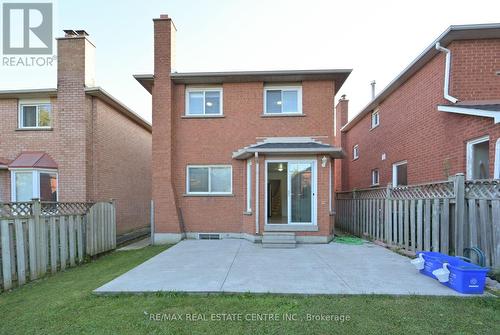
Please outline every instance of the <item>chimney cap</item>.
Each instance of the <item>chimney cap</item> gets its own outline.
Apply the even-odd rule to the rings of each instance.
[[[160,14],[160,19],[168,19],[169,18],[168,14]]]
[[[89,36],[89,34],[84,30],[63,30],[65,34],[66,37],[72,37],[85,36]]]

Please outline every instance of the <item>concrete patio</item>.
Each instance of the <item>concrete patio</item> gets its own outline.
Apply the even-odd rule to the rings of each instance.
[[[261,245],[242,240],[185,240],[93,291],[98,294],[136,293],[164,291],[189,292],[193,293],[238,292],[295,294],[335,294],[456,295],[460,294],[417,272],[407,258],[368,242],[362,245],[348,245],[336,243],[312,245],[299,245],[294,249],[263,249]]]

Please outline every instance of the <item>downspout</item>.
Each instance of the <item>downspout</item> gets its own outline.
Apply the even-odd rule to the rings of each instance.
[[[256,174],[255,181],[255,224],[256,234],[260,233],[259,232],[259,161],[258,152],[255,152],[255,176]]]
[[[441,46],[439,42],[437,42],[435,46],[435,48],[439,51],[443,52],[446,54],[445,63],[445,68],[444,89],[444,98],[449,101],[453,103],[459,102],[458,101],[458,99],[450,95],[449,94],[449,82],[450,78],[451,60],[451,51],[448,49]]]

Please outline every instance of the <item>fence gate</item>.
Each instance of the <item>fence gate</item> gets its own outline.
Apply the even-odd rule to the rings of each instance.
[[[87,216],[87,227],[86,234],[87,232],[86,246],[87,254],[91,256],[116,248],[116,216],[115,207],[112,203],[104,202],[100,202],[93,205],[90,209]]]

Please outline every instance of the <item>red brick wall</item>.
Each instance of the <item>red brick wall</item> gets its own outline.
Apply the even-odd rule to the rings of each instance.
[[[263,109],[263,96],[264,82],[246,83],[229,83],[222,85],[224,118],[184,118],[185,85],[175,85],[174,90],[173,135],[173,181],[187,231],[240,232],[255,233],[255,216],[243,216],[246,204],[246,161],[232,160],[232,153],[243,147],[253,144],[267,137],[305,136],[315,138],[325,143],[333,144],[333,115],[334,83],[329,81],[307,81],[302,83],[303,91],[303,111],[306,116],[288,117],[262,117]],[[186,196],[186,168],[187,164],[231,164],[233,168],[233,196],[225,197],[202,197]],[[328,168],[323,168],[318,160],[318,220],[321,225],[321,230],[318,234],[325,235],[329,229],[328,190]],[[264,220],[264,164],[265,156],[260,158],[260,230],[262,233]],[[255,180],[255,165],[252,171]]]
[[[370,130],[371,115],[367,115],[351,129],[347,132],[345,150],[347,154],[347,182],[344,189],[363,188],[371,186],[371,169],[378,168],[380,172],[380,185],[383,186],[392,181],[392,163],[404,160],[408,160],[408,180],[409,184],[446,179],[448,175],[466,171],[466,141],[486,135],[490,135],[490,173],[493,177],[494,151],[495,142],[500,136],[500,125],[494,125],[492,118],[485,118],[446,113],[437,111],[437,104],[449,104],[443,97],[444,63],[444,54],[440,53],[431,60],[427,64],[379,105],[380,127]],[[500,40],[459,41],[452,42],[448,47],[452,53],[451,95],[461,100],[500,99],[500,76],[494,75],[500,68]],[[360,159],[352,161],[352,147],[359,143],[360,151]],[[386,160],[381,159],[382,153],[386,153]]]
[[[68,132],[61,130],[64,128],[75,128],[72,124],[68,125],[66,115],[59,114],[59,108],[58,99],[52,97],[51,101],[52,107],[52,130],[18,130],[18,99],[0,99],[0,114],[3,122],[0,123],[0,156],[10,160],[15,159],[22,151],[43,151],[49,154],[57,163],[59,167],[59,201],[85,201],[86,197],[81,191],[75,189],[80,182],[74,182],[75,175],[80,175],[84,173],[84,169],[78,168],[78,171],[73,171],[75,156],[79,156],[70,151],[72,144],[64,145],[68,142],[71,142],[71,138],[68,138]],[[7,183],[8,190],[4,189],[1,192],[8,195],[7,199],[10,201],[10,185]],[[79,148],[76,152],[80,152]]]
[[[121,233],[148,225],[151,194],[151,133],[124,116],[118,111],[98,99],[85,94],[85,65],[85,48],[94,48],[85,38],[58,38],[58,91],[57,98],[52,98],[52,130],[17,130],[18,118],[18,99],[0,99],[0,114],[2,118],[0,125],[0,157],[13,160],[23,151],[42,151],[47,153],[58,163],[59,189],[59,201],[69,202],[78,201],[94,201],[116,199],[117,209],[117,232]],[[0,200],[10,200],[9,172],[0,170]]]
[[[10,202],[11,198],[10,193],[10,172],[7,170],[0,170],[0,202]]]
[[[117,211],[117,232],[122,233],[149,225],[151,192],[151,133],[105,103],[94,97],[93,102],[94,109],[93,128],[93,167],[92,171],[93,181],[93,190],[91,200],[102,200],[115,199]]]

